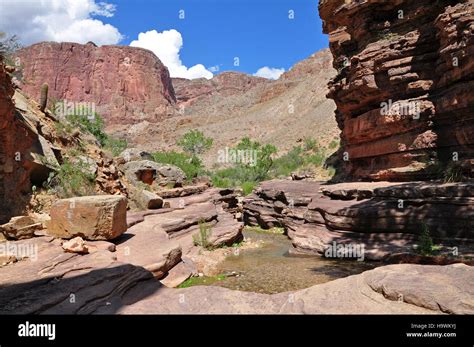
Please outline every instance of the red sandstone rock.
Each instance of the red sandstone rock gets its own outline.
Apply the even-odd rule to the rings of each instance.
[[[187,106],[196,102],[202,102],[206,99],[212,96],[220,96],[224,97],[246,92],[257,85],[268,83],[268,80],[260,77],[256,77],[237,72],[223,72],[208,80],[204,78],[189,80],[182,78],[174,78],[172,79],[177,101],[179,105]]]
[[[416,1],[386,1],[370,0],[366,1],[320,0],[319,12],[324,22],[324,32],[330,34],[330,47],[338,74],[330,84],[330,97],[336,102],[337,108],[336,116],[341,130],[341,143],[350,160],[342,162],[342,170],[347,177],[381,180],[403,180],[424,179],[440,174],[429,167],[451,162],[453,154],[457,153],[460,162],[469,162],[474,156],[474,100],[472,94],[474,71],[474,37],[472,29],[474,25],[474,4],[470,1],[462,1],[451,7],[452,1],[439,1],[435,4],[428,0]],[[387,112],[381,112],[383,103],[391,103],[393,107]]]
[[[90,43],[85,45],[73,43],[63,43],[43,42],[25,48],[19,51],[18,55],[24,68],[23,72],[24,80],[29,82],[23,84],[22,89],[33,98],[38,99],[40,94],[40,86],[44,83],[49,83],[49,96],[58,100],[66,100],[76,102],[95,102],[97,107],[96,111],[105,118],[107,125],[120,124],[133,124],[139,121],[148,121],[155,122],[164,116],[173,112],[174,108],[175,98],[168,70],[152,52],[140,48],[121,46],[104,46],[98,47]]]

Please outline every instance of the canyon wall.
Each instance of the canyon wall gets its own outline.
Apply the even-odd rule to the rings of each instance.
[[[261,84],[270,83],[268,79],[253,76],[237,72],[230,71],[226,72],[223,72],[210,79],[201,78],[192,80],[181,78],[173,78],[172,81],[177,101],[179,105],[185,107],[192,104],[199,103],[206,104],[208,99],[212,97],[226,97],[244,93],[256,86]]]
[[[31,192],[30,179],[31,171],[39,169],[30,153],[33,151],[42,153],[42,145],[36,132],[22,116],[16,112],[13,100],[14,90],[11,79],[0,57],[0,224],[7,221],[10,217],[21,212],[28,198],[28,194]]]
[[[324,32],[329,34],[330,47],[338,74],[331,82],[329,95],[337,104],[336,118],[341,132],[341,167],[339,171],[345,179],[380,180],[402,181],[447,176],[452,172],[472,177],[474,157],[474,59],[474,1],[428,0],[409,1],[405,0],[384,1],[380,0],[351,1],[347,0],[319,0],[319,13],[323,20]]]
[[[104,46],[98,47],[92,43],[84,44],[43,42],[24,48],[18,52],[19,62],[23,69],[23,82],[20,86],[26,94],[38,100],[40,95],[40,91],[42,83],[48,83],[50,99],[65,100],[76,102],[94,102],[96,106],[96,112],[103,116],[107,125],[122,124],[134,124],[140,121],[147,121],[154,122],[159,121],[165,116],[174,112],[175,97],[168,70],[153,53],[145,49],[122,46]]]

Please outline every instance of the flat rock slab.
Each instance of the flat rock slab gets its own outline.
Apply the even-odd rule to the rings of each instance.
[[[67,313],[92,313],[98,306],[105,305],[109,298],[124,292],[136,283],[152,278],[151,273],[140,267],[118,262],[114,253],[103,249],[102,244],[98,245],[93,253],[84,255],[64,252],[59,240],[53,240],[49,237],[38,237],[33,239],[11,242],[11,250],[21,251],[25,256],[20,261],[0,268],[0,314]],[[87,244],[94,245],[94,241]]]
[[[167,234],[154,219],[160,215],[153,215],[144,217],[144,221],[133,226],[120,238],[116,240],[116,248],[117,260],[122,262],[131,264],[142,267],[153,273],[157,278],[161,278],[169,270],[180,261],[182,252],[180,244],[169,239]]]
[[[474,314],[474,289],[471,284],[474,283],[474,268],[463,264],[440,266],[412,265],[404,264],[380,267],[357,275],[351,276],[297,291],[271,295],[237,291],[211,286],[199,286],[182,289],[165,289],[152,282],[129,291],[127,301],[131,304],[103,307],[96,313],[147,314],[213,314],[358,314],[438,314],[443,313]],[[143,298],[143,291],[147,291],[148,297],[134,302],[134,297]]]

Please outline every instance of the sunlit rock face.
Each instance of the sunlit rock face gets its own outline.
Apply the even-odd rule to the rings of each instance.
[[[36,99],[40,97],[40,91],[42,83],[48,83],[50,99],[65,100],[72,102],[91,102],[95,104],[96,110],[105,120],[108,126],[119,124],[134,124],[141,121],[157,122],[164,117],[175,112],[175,96],[168,70],[152,52],[141,48],[122,46],[102,46],[98,47],[92,43],[87,44],[43,42],[24,48],[18,52],[19,62],[23,68],[23,79],[22,88],[26,94]]]
[[[474,84],[474,4],[470,1],[438,1],[434,3],[428,0],[413,1],[401,0],[391,1],[369,0],[362,1],[320,0],[319,11],[324,23],[324,32],[329,34],[330,47],[338,74],[330,84],[330,96],[337,104],[336,118],[342,131],[341,138],[343,148],[340,152],[341,159],[345,159],[340,170],[345,176],[357,179],[390,180],[400,180],[425,179],[442,175],[446,168],[456,167],[466,175],[472,177],[474,153],[474,99],[472,91]]]

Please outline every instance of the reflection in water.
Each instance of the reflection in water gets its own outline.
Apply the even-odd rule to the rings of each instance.
[[[250,239],[254,242],[259,241],[263,243],[260,248],[242,250],[236,254],[229,256],[219,267],[220,273],[236,273],[240,276],[227,277],[223,280],[211,284],[237,290],[265,293],[276,293],[300,289],[362,272],[374,268],[380,264],[375,263],[361,262],[353,260],[329,260],[314,256],[295,256],[287,254],[292,242],[284,235],[263,233],[250,230],[244,230],[245,239]]]

